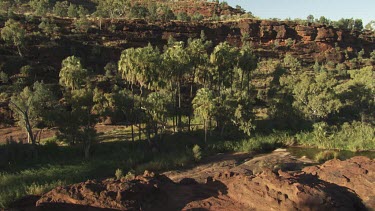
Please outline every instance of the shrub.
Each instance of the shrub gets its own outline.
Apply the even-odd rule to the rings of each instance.
[[[29,195],[41,195],[49,190],[50,188],[48,184],[44,185],[40,185],[36,183],[32,183],[30,186],[26,187],[26,193]]]
[[[90,27],[90,22],[87,18],[83,17],[84,18],[80,18],[76,20],[75,20],[74,24],[75,28],[75,32],[81,32],[86,33]]]
[[[335,149],[355,151],[368,150],[373,150],[375,147],[375,128],[371,124],[359,122],[345,123],[340,126],[330,126],[326,123],[320,123],[313,124],[313,131],[309,132],[302,132],[296,135],[299,144],[315,147],[327,149]]]
[[[124,175],[123,176],[123,171],[121,169],[117,169],[115,172],[115,176],[117,180],[121,179]]]
[[[125,175],[125,179],[126,179],[130,180],[135,178],[135,174],[134,171],[130,171]]]
[[[327,160],[336,159],[339,157],[339,153],[335,151],[323,151],[319,153],[315,156],[315,161],[321,163],[327,161]]]
[[[199,13],[196,13],[190,18],[194,21],[201,21],[205,18],[204,17],[203,15]]]
[[[286,46],[289,47],[293,46],[294,42],[294,40],[290,38],[289,38],[284,42],[286,42]]]
[[[59,31],[59,27],[55,24],[52,21],[52,20],[47,19],[43,18],[41,23],[38,26],[38,28],[42,30],[44,34],[50,35],[58,32]]]
[[[77,18],[79,15],[78,11],[78,7],[76,5],[72,4],[70,4],[68,8],[67,13],[68,17],[75,18]]]
[[[9,81],[9,77],[8,76],[5,72],[1,71],[0,74],[0,82],[5,83],[7,83]]]
[[[194,145],[193,150],[192,148],[193,154],[195,161],[200,161],[202,158],[202,153],[201,149],[199,145]]]
[[[188,14],[185,12],[180,12],[182,13],[178,13],[177,16],[177,20],[184,21],[190,21],[191,19],[190,15],[189,17]]]
[[[68,9],[69,5],[67,4],[70,4],[66,1],[61,1],[63,2],[58,1],[58,3],[57,1],[53,8],[53,13],[58,16],[62,17],[66,17],[68,14]]]

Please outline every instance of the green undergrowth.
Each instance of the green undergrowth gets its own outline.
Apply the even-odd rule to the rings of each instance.
[[[268,152],[280,147],[299,145],[317,148],[349,150],[353,151],[370,150],[375,149],[374,128],[370,125],[355,122],[337,127],[330,126],[321,123],[315,124],[313,130],[293,134],[286,132],[279,132],[275,131],[269,134],[255,134],[250,138],[239,138],[232,140],[215,135],[209,136],[206,144],[203,139],[203,131],[196,131],[188,133],[179,133],[166,136],[163,141],[158,141],[155,147],[149,147],[148,141],[123,141],[103,142],[95,145],[92,150],[91,160],[83,160],[82,149],[78,146],[59,146],[52,140],[47,141],[44,145],[38,146],[37,160],[27,153],[29,149],[27,145],[12,144],[0,146],[0,158],[6,151],[11,159],[6,163],[0,163],[0,208],[9,207],[10,203],[26,195],[39,195],[57,186],[81,182],[91,179],[102,179],[114,176],[114,172],[121,171],[125,175],[129,172],[136,174],[142,173],[146,170],[157,172],[190,167],[206,156],[228,152]],[[339,157],[336,152],[317,154],[315,159],[319,161]]]
[[[373,125],[364,123],[356,122],[351,123],[345,123],[340,126],[330,126],[325,123],[317,123],[313,125],[313,130],[308,132],[302,132],[296,135],[296,137],[298,144],[305,146],[321,148],[322,149],[335,149],[339,150],[360,151],[366,151],[375,149],[375,128]]]

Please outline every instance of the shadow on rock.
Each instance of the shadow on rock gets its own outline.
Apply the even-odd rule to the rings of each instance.
[[[146,173],[142,176],[139,176],[133,179],[125,179],[119,180],[109,179],[101,181],[90,180],[86,182],[66,187],[59,187],[51,191],[40,198],[37,203],[37,207],[44,209],[65,209],[90,210],[102,208],[107,208],[107,210],[182,210],[185,206],[193,201],[198,201],[203,200],[223,194],[227,194],[227,189],[225,185],[219,181],[208,180],[206,184],[200,184],[192,179],[184,179],[179,183],[175,183],[167,177],[162,175],[155,175],[152,173]]]

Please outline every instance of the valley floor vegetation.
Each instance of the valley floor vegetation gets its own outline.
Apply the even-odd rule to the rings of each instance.
[[[140,48],[131,48],[124,50],[118,63],[110,63],[106,66],[104,75],[94,75],[84,67],[80,58],[71,56],[63,60],[59,76],[59,86],[37,81],[29,86],[26,81],[20,82],[24,88],[19,84],[8,84],[5,88],[21,90],[8,97],[9,107],[18,123],[28,134],[29,144],[20,144],[11,141],[1,146],[0,207],[7,207],[13,200],[29,194],[40,194],[56,186],[78,182],[88,179],[113,177],[117,168],[121,172],[140,173],[145,170],[158,171],[180,168],[192,165],[203,157],[221,152],[265,152],[280,147],[300,145],[325,149],[358,151],[375,150],[374,106],[374,85],[371,79],[374,71],[372,66],[345,71],[339,70],[328,70],[325,66],[303,67],[297,59],[288,54],[282,61],[272,60],[258,60],[248,42],[238,49],[224,42],[214,47],[202,34],[201,38],[190,40],[186,43],[171,39],[162,51],[150,45]],[[95,130],[95,124],[107,121],[126,126],[127,137],[114,140],[112,134],[98,134]],[[58,130],[56,137],[39,142],[36,130],[51,126]],[[327,152],[317,160],[336,155]],[[267,89],[259,88],[258,83],[267,83]]]
[[[6,208],[15,200],[27,195],[40,194],[56,186],[79,182],[88,179],[99,179],[124,174],[136,174],[148,170],[157,172],[190,166],[207,156],[222,152],[263,152],[286,146],[304,146],[331,150],[370,151],[375,149],[375,76],[374,72],[375,52],[360,51],[343,53],[339,45],[331,50],[346,57],[343,62],[324,60],[311,64],[302,61],[288,53],[278,59],[268,59],[257,56],[252,43],[244,37],[242,46],[236,47],[224,42],[214,45],[202,32],[200,37],[181,42],[171,37],[163,48],[151,45],[143,47],[124,49],[118,59],[101,66],[88,62],[100,57],[99,49],[93,48],[91,53],[77,53],[78,49],[70,49],[71,55],[62,60],[60,69],[44,68],[40,61],[26,60],[25,43],[30,36],[17,18],[7,18],[1,32],[2,46],[6,46],[4,52],[18,52],[0,63],[0,98],[2,125],[13,126],[17,124],[26,132],[28,144],[23,144],[8,137],[0,147],[0,208]],[[84,31],[86,10],[80,7],[57,1],[52,12],[75,17],[82,22],[76,22],[75,29]],[[95,130],[95,126],[104,123],[124,126],[125,137],[108,132],[101,134]],[[59,30],[49,19],[43,19],[38,27],[46,37],[57,35]],[[47,140],[40,140],[39,136],[44,128],[54,128],[57,132],[56,136]],[[43,14],[43,1],[32,1],[29,6]],[[99,17],[117,16],[112,10],[101,11],[99,5],[97,13]],[[17,16],[11,12],[14,1],[0,1],[10,7],[6,17]],[[316,159],[320,161],[327,157],[338,157],[333,153],[326,153]],[[143,9],[138,8],[136,12],[142,13]],[[290,48],[295,41],[289,40]]]

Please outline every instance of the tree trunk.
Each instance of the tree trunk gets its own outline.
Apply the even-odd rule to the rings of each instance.
[[[243,86],[244,74],[244,70],[242,70],[241,73],[240,87],[240,90],[243,91]],[[242,94],[241,97],[242,99]]]
[[[84,147],[84,154],[86,160],[87,158],[87,161],[90,157],[90,153],[91,143],[86,143]],[[92,141],[87,141],[90,142]]]
[[[134,139],[134,126],[132,122],[131,125],[131,130],[132,138],[132,142],[136,141]]]
[[[141,112],[142,109],[142,98],[143,90],[141,85],[140,90],[140,99],[139,108]],[[138,137],[139,135],[139,140],[141,140],[142,127],[141,123],[141,119],[139,118],[138,117],[139,122],[138,120],[139,126],[139,130]]]
[[[40,144],[42,134],[43,130],[44,129],[41,129],[38,135],[39,135],[38,138],[38,143]]]
[[[23,55],[20,49],[20,46],[17,45],[17,47],[18,53],[20,57],[23,57]]]
[[[174,94],[172,94],[174,109],[175,111],[173,117],[173,129],[174,133],[176,132],[177,118],[176,116],[177,114],[176,98],[176,92],[171,92]]]
[[[207,142],[207,122],[208,121],[204,120],[204,131],[205,135],[204,138],[206,144]]]
[[[248,71],[247,74],[247,94],[251,93],[250,92],[250,71]]]
[[[225,127],[225,125],[223,122],[221,129],[221,134],[220,135],[222,139],[223,137]]]
[[[177,123],[178,132],[181,132],[181,126],[182,128],[181,124],[182,120],[181,107],[181,86],[179,81],[178,83],[178,125]]]
[[[191,116],[189,113],[188,120],[188,132],[192,131],[191,130]]]
[[[210,134],[210,138],[212,135],[212,129],[211,131],[212,125],[212,119],[210,118],[209,122]]]
[[[27,134],[28,132],[28,143],[32,142],[31,143],[32,145],[36,145],[35,135],[34,137],[32,129],[30,122],[29,121],[28,114],[26,113],[24,113],[24,118]]]
[[[134,106],[135,108],[134,103],[135,98],[134,94],[133,83],[131,84],[132,98],[132,103],[131,114],[128,116],[131,116],[131,122],[130,120],[132,135],[132,139],[133,143],[135,141],[134,126],[135,121],[133,120],[135,120],[134,115]]]

